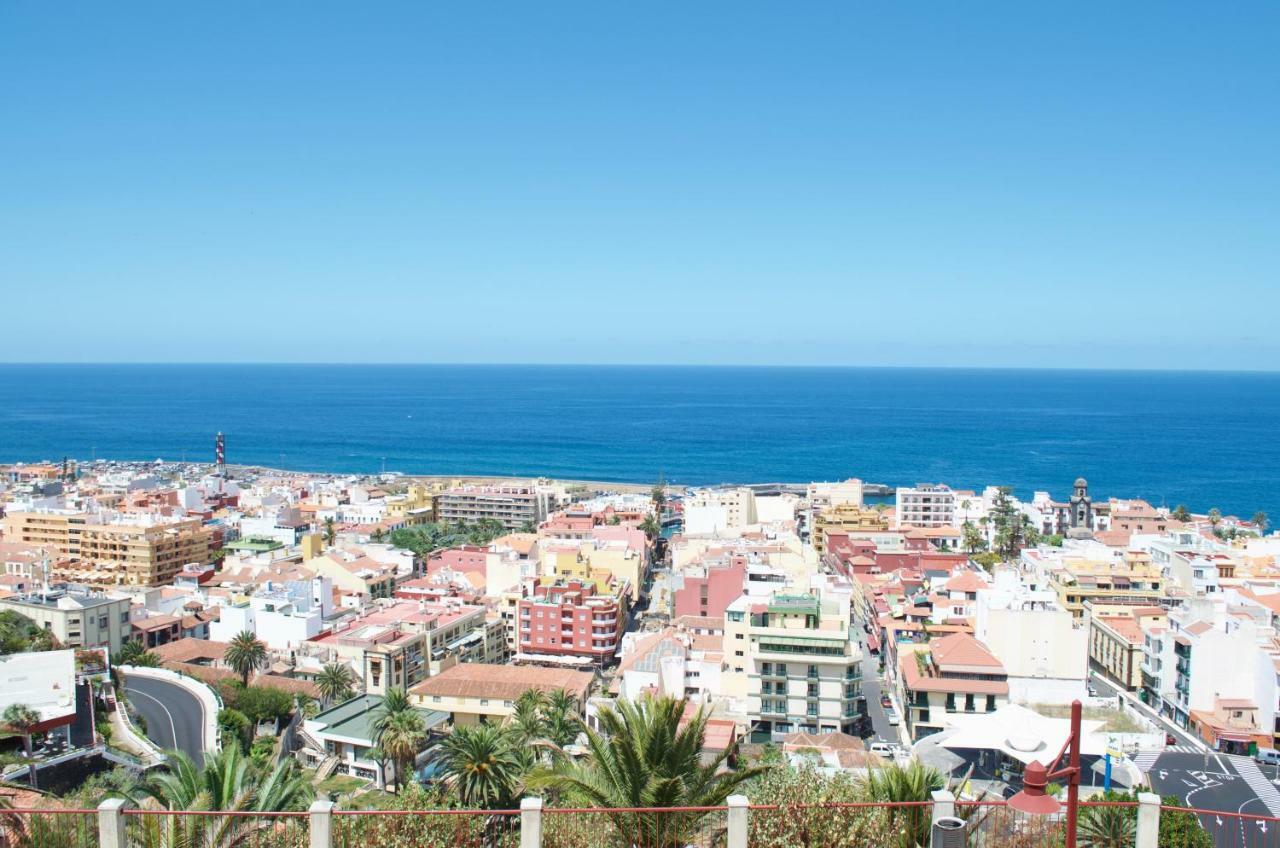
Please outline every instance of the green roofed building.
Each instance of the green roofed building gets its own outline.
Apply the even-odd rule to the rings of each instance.
[[[374,719],[384,699],[381,695],[361,695],[326,709],[304,723],[303,734],[305,745],[300,758],[304,763],[323,767],[326,761],[333,757],[335,761],[333,772],[371,780],[380,788],[384,786],[384,776],[377,762],[369,757],[369,751],[376,746],[373,728]],[[448,713],[416,708],[428,732],[436,731],[449,721]],[[318,745],[323,750],[315,750]]]

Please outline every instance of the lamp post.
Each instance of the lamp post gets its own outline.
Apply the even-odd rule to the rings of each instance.
[[[1066,779],[1067,793],[1067,808],[1065,848],[1076,848],[1079,785],[1081,778],[1080,755],[1081,729],[1081,702],[1077,699],[1071,704],[1070,730],[1068,738],[1056,757],[1047,766],[1036,760],[1026,766],[1023,778],[1023,789],[1007,800],[1008,806],[1021,812],[1037,815],[1047,815],[1059,812],[1061,807],[1058,801],[1047,794],[1047,787],[1050,781]],[[1064,756],[1068,757],[1066,765],[1059,767]]]

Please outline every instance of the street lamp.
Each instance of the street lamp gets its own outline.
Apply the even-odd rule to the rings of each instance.
[[[1065,848],[1076,848],[1076,835],[1078,811],[1078,791],[1081,778],[1080,757],[1081,725],[1081,702],[1076,700],[1071,704],[1070,733],[1058,755],[1047,765],[1035,760],[1026,766],[1023,777],[1023,789],[1007,800],[1008,806],[1014,810],[1034,815],[1047,815],[1059,812],[1061,807],[1058,801],[1047,794],[1047,787],[1050,781],[1066,778],[1067,788],[1067,810]],[[1065,767],[1057,768],[1065,755],[1068,759]]]

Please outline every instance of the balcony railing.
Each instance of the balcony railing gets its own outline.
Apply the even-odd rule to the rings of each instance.
[[[950,815],[966,821],[966,843],[971,846],[1061,845],[1066,828],[1064,812],[1039,817],[1018,812],[1002,801],[958,801],[948,792],[936,792],[933,801],[897,803],[750,804],[744,796],[734,796],[723,806],[648,808],[543,808],[541,798],[525,798],[519,810],[337,810],[331,801],[316,801],[307,812],[269,813],[124,809],[124,800],[107,800],[97,809],[0,810],[0,844],[8,848],[146,848],[155,845],[234,845],[249,848],[532,848],[588,848],[593,845],[638,848],[778,848],[801,845],[841,848],[895,848],[903,844],[928,844],[931,821]],[[1106,808],[1123,808],[1136,827],[1130,845],[1156,845],[1156,829],[1171,824],[1184,832],[1198,822],[1217,845],[1242,845],[1240,834],[1265,834],[1280,827],[1280,818],[1224,811],[1162,807],[1157,795],[1141,795],[1139,802],[1081,802],[1081,819],[1102,815]]]

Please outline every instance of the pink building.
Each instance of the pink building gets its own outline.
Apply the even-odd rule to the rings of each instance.
[[[705,570],[705,576],[684,576],[684,586],[674,593],[674,616],[700,616],[723,617],[727,606],[743,594],[746,576],[746,559],[736,555],[726,564],[708,566]]]
[[[580,657],[589,659],[595,664],[604,665],[613,659],[626,623],[626,607],[623,599],[630,590],[625,582],[611,587],[614,591],[604,594],[596,592],[594,583],[572,579],[532,587],[532,594],[518,601],[519,641],[519,654],[529,658]]]
[[[428,575],[434,574],[443,569],[449,569],[455,571],[484,573],[486,569],[486,559],[489,552],[487,547],[464,545],[454,548],[444,549],[431,554],[427,562],[426,570]]]

